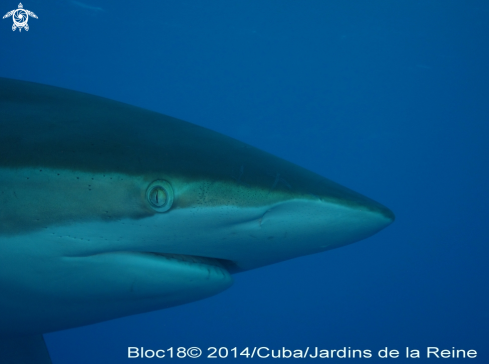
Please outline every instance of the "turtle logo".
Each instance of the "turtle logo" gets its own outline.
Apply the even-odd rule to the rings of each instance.
[[[38,17],[33,12],[23,9],[23,7],[22,3],[19,3],[18,8],[11,11],[4,15],[3,18],[4,19],[11,16],[13,17],[13,21],[12,30],[14,31],[18,28],[20,33],[22,28],[24,28],[27,32],[29,29],[29,27],[27,23],[28,21],[29,16],[30,16],[37,19]]]

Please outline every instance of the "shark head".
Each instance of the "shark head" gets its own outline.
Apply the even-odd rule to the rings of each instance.
[[[232,284],[232,274],[294,258],[335,248],[367,238],[394,222],[394,215],[388,208],[364,196],[305,169],[234,139],[184,121],[121,103],[90,95],[48,86],[0,78],[0,285],[4,294],[0,300],[0,311],[10,315],[0,314],[0,335],[44,333],[189,302],[221,292]]]

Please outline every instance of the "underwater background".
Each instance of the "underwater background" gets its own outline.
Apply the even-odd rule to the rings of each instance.
[[[386,347],[401,351],[400,359],[321,359],[331,362],[428,362],[426,348],[477,350],[478,358],[449,360],[489,363],[489,191],[489,2],[470,0],[400,0],[396,1],[332,0],[148,0],[143,2],[104,0],[26,0],[23,7],[35,13],[39,19],[29,18],[29,31],[12,31],[12,18],[0,20],[0,76],[48,84],[98,95],[163,113],[221,132],[300,165],[374,199],[393,210],[397,218],[394,224],[372,237],[352,245],[235,275],[235,284],[226,292],[205,300],[178,307],[44,335],[54,363],[120,363],[135,361],[127,358],[127,346],[161,349],[184,347],[268,347],[272,349],[370,349],[375,354]],[[18,7],[17,1],[1,0],[0,15]],[[405,347],[421,350],[421,359],[405,359]]]

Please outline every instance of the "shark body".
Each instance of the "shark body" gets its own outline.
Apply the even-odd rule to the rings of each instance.
[[[304,255],[320,252],[358,241],[378,232],[394,220],[394,214],[381,204],[298,166],[231,138],[184,121],[100,97],[39,84],[0,78],[0,290],[0,350],[6,363],[50,363],[41,334],[191,302],[219,293],[232,285],[232,274]]]

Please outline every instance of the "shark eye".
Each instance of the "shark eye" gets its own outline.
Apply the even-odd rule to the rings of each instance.
[[[146,197],[150,205],[155,211],[160,212],[165,212],[169,210],[172,206],[174,197],[173,190],[169,182],[162,180],[156,180],[149,185],[146,192]]]

